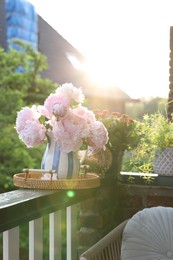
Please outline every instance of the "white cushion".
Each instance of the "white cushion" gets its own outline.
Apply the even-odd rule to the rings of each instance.
[[[154,207],[152,208],[147,208],[137,213],[130,219],[125,227],[123,234],[122,242],[121,255],[121,260],[168,260],[173,259],[173,208],[165,207]]]

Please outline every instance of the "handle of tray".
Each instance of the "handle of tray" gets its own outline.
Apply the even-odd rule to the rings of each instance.
[[[28,175],[30,172],[35,173],[50,173],[51,175],[51,180],[54,172],[55,174],[55,170],[51,170],[39,169],[34,169],[24,168],[23,171],[25,174],[25,179],[27,179]]]

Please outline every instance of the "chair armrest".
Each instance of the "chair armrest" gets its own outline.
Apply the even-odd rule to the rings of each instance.
[[[86,251],[80,256],[80,260],[94,260],[99,259],[108,260],[112,259],[116,260],[120,260],[121,252],[122,234],[125,226],[128,220],[126,220],[120,224],[94,245]]]

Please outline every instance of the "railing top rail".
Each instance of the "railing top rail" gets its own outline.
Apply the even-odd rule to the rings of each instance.
[[[34,219],[38,218],[42,216],[77,203],[86,199],[93,197],[97,192],[98,188],[93,188],[91,189],[73,190],[69,197],[68,190],[39,190],[23,189],[19,189],[9,192],[0,194],[0,232],[10,229],[16,226]]]

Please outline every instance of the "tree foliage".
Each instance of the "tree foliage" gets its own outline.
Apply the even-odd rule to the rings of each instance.
[[[160,112],[164,115],[167,116],[167,112],[168,100],[167,98],[156,97],[148,100],[142,100],[139,102],[138,102],[131,104],[131,103],[126,105],[126,112],[127,114],[135,119],[140,120],[143,118],[144,114],[151,114],[155,113]]]
[[[14,127],[17,113],[23,106],[31,105],[37,103],[43,104],[44,99],[58,86],[52,83],[50,79],[43,79],[41,76],[41,71],[47,67],[46,58],[41,53],[34,51],[30,45],[19,41],[14,41],[19,50],[10,48],[8,52],[0,47],[0,124],[0,192],[14,188],[13,187],[12,178],[13,174],[21,172],[22,169],[26,167],[33,168],[39,168],[44,146],[40,146],[35,148],[29,149],[20,141],[18,136]]]

